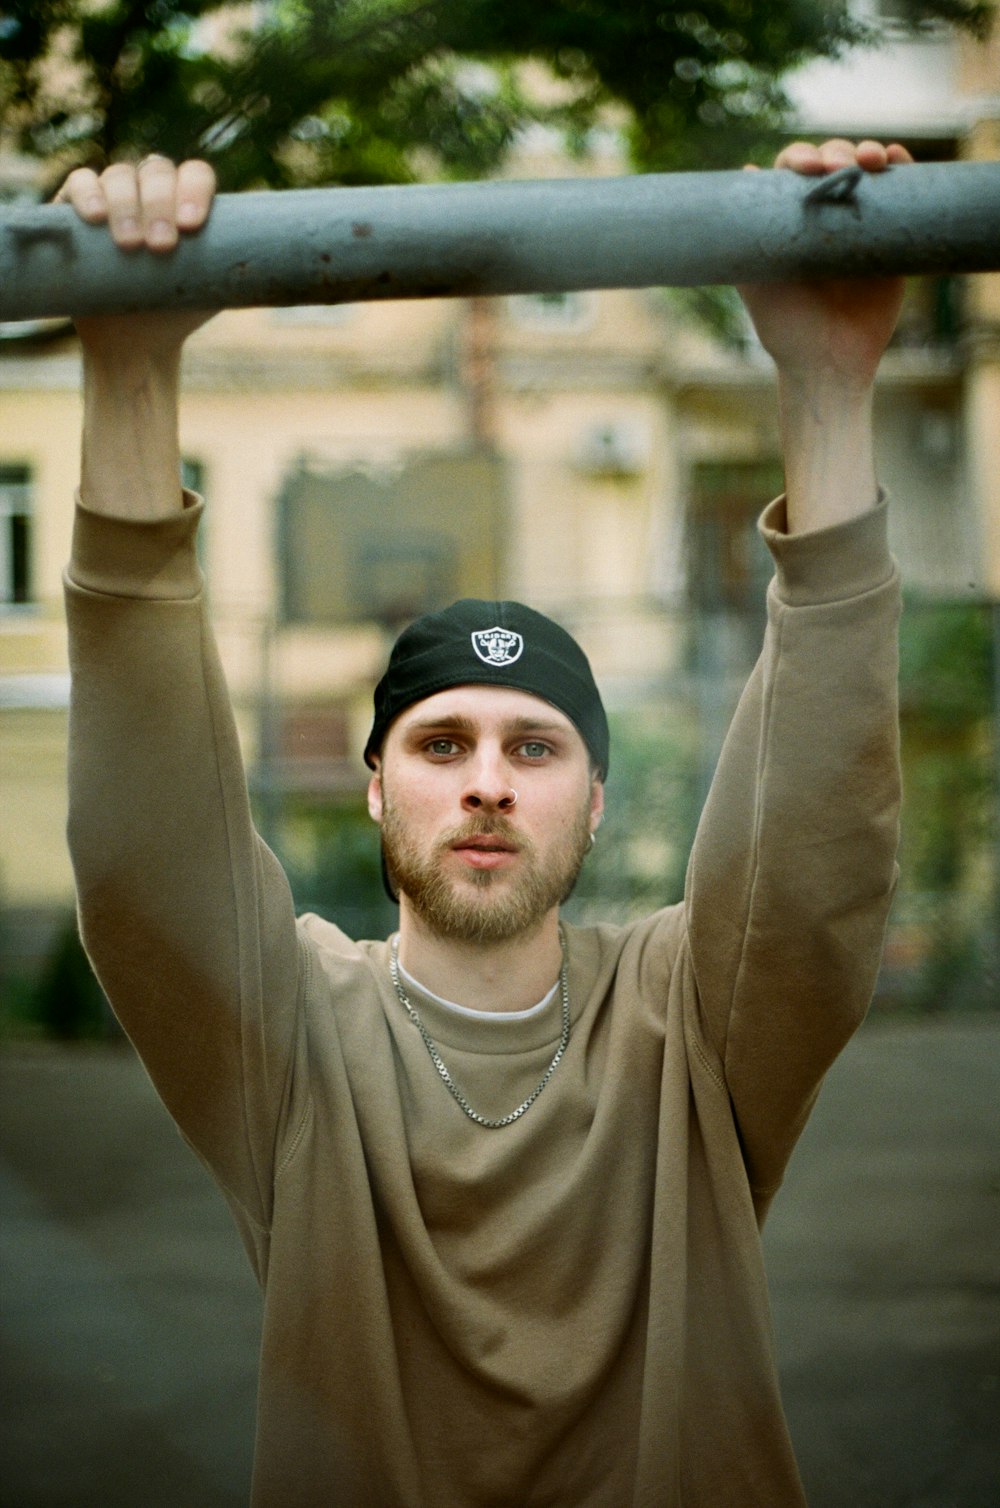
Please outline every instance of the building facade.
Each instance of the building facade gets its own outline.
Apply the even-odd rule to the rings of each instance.
[[[654,290],[224,312],[189,342],[181,424],[186,482],[206,497],[202,562],[264,829],[293,867],[308,827],[284,819],[285,802],[358,801],[370,695],[394,631],[413,614],[463,595],[521,597],[563,621],[587,647],[613,714],[691,716],[699,731],[703,788],[735,696],[759,644],[766,563],[753,523],[782,480],[771,367],[749,334],[737,347],[717,344],[668,293]],[[61,595],[80,445],[79,352],[70,328],[42,325],[5,329],[0,340],[0,746],[4,795],[0,824],[0,939],[8,975],[32,970],[73,895],[64,839],[67,678]],[[877,396],[881,475],[902,504],[894,513],[895,547],[911,584],[932,596],[1000,597],[1000,355],[1000,276],[913,284],[899,334],[884,364]],[[804,131],[903,138],[920,157],[1000,157],[998,37],[978,46],[935,31],[791,80]],[[602,139],[588,162],[570,167],[544,138],[523,142],[515,176],[622,172],[613,144]],[[652,875],[670,856],[647,835],[633,840],[635,865]]]

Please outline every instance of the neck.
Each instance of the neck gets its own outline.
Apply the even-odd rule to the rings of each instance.
[[[409,974],[433,993],[473,1009],[508,1013],[531,1008],[549,991],[558,976],[563,958],[558,929],[558,908],[551,909],[534,929],[500,943],[467,942],[444,938],[430,931],[410,909],[405,896],[401,897],[399,961]]]

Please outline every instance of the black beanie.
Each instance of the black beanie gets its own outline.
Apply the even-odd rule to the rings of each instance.
[[[374,691],[374,719],[363,757],[372,767],[390,723],[410,705],[449,687],[473,684],[495,685],[523,690],[548,702],[564,713],[579,730],[602,780],[606,777],[609,758],[609,731],[604,709],[587,657],[573,638],[553,620],[518,602],[464,599],[439,612],[423,615],[407,627],[395,642],[386,671]]]

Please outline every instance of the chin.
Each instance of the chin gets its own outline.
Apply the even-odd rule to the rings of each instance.
[[[465,881],[426,890],[418,896],[408,897],[414,912],[428,928],[440,937],[459,942],[485,944],[504,943],[537,930],[548,908],[540,905],[537,897],[523,888],[507,885],[494,873],[479,873]]]

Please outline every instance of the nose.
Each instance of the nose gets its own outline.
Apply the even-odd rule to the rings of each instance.
[[[461,799],[462,808],[469,812],[486,811],[497,811],[507,814],[513,810],[518,798],[510,782],[504,760],[484,755],[477,760]]]

